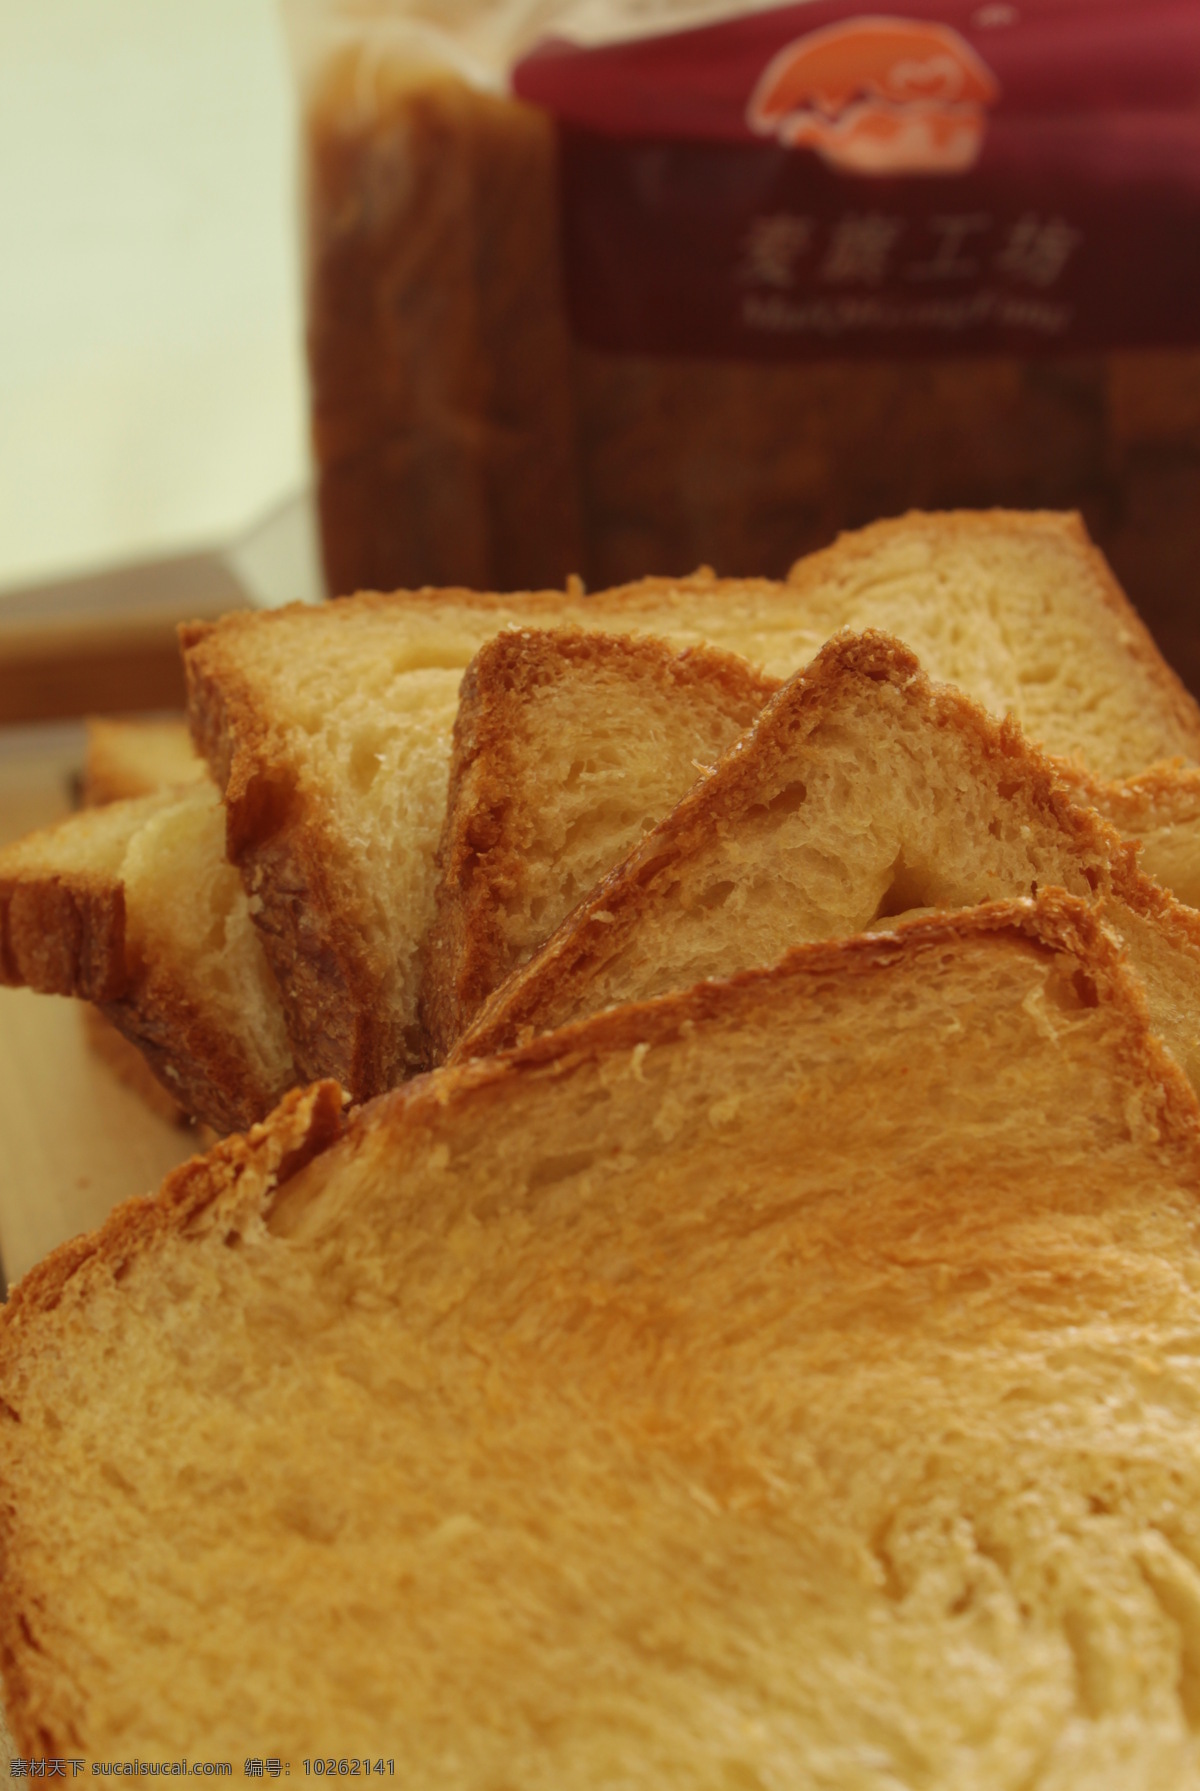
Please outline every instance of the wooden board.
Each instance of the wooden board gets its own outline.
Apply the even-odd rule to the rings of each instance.
[[[131,566],[47,585],[0,593],[0,724],[7,725],[71,718],[86,714],[143,711],[182,705],[185,685],[175,629],[182,619],[213,616],[247,603],[246,591],[219,554],[195,554]]]
[[[96,1227],[117,1201],[155,1189],[165,1174],[199,1148],[196,1134],[159,1118],[122,1084],[85,1043],[82,1004],[20,990],[0,989],[0,1257],[10,1284],[62,1240]],[[0,731],[0,844],[67,814],[83,760],[83,726],[62,727]]]

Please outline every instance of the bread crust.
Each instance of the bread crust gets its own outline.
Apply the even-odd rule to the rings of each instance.
[[[267,1085],[256,1066],[229,1031],[217,1023],[194,999],[184,982],[165,964],[150,965],[126,998],[98,1003],[101,1015],[139,1052],[165,1093],[182,1111],[183,1117],[206,1124],[221,1135],[240,1132],[268,1113],[284,1091]]]
[[[539,793],[525,733],[525,713],[536,692],[579,675],[608,670],[628,678],[639,677],[676,702],[686,704],[693,691],[723,705],[745,724],[779,687],[779,683],[736,657],[706,646],[678,651],[650,636],[627,637],[564,629],[511,631],[496,637],[477,653],[463,677],[455,726],[446,820],[438,853],[437,916],[426,944],[420,1013],[433,1063],[442,1061],[467,1023],[512,967],[511,950],[502,925],[502,903],[521,883],[526,846]]]
[[[254,619],[231,615],[218,624],[189,625],[181,630],[189,692],[189,717],[197,750],[206,757],[226,807],[226,855],[241,873],[260,936],[284,1003],[290,1046],[302,1076],[316,1063],[338,1063],[345,1085],[356,1091],[383,1086],[385,1038],[372,1014],[374,986],[359,949],[359,929],[331,881],[331,867],[338,862],[338,843],[317,802],[307,796],[260,711],[252,686],[224,646]],[[297,619],[307,613],[295,605]]]
[[[888,635],[870,632],[835,636],[809,668],[786,683],[762,712],[757,722],[703,781],[572,912],[529,963],[516,971],[498,988],[454,1047],[448,1061],[492,1054],[569,1018],[599,969],[611,962],[644,919],[655,894],[681,865],[704,850],[714,834],[732,829],[776,779],[789,758],[859,681],[887,682],[927,709],[934,726],[963,733],[985,762],[997,763],[1022,789],[1027,801],[1049,814],[1088,867],[1085,874],[1100,894],[1111,893],[1167,931],[1173,942],[1200,963],[1200,932],[1192,913],[1138,872],[1135,852],[1097,814],[1074,805],[1060,779],[1057,763],[1032,749],[1011,719],[997,724],[978,704],[953,687],[932,684],[909,649]]]
[[[126,950],[126,921],[123,884],[97,872],[57,873],[47,876],[23,870],[0,875],[0,981],[10,986],[28,986],[45,993],[80,997],[96,1002],[114,1002],[126,994],[133,978]]]

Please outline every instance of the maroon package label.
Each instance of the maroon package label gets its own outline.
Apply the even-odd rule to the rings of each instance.
[[[1015,351],[1200,343],[1200,0],[1044,0],[1025,5],[939,1],[921,12],[880,5],[865,13],[839,0],[808,0],[662,36],[587,48],[556,39],[543,42],[514,70],[514,90],[559,120],[567,288],[575,329],[584,342],[615,351],[793,359],[803,355]]]

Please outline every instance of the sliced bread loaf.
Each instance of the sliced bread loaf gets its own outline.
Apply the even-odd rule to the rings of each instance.
[[[653,638],[560,631],[512,630],[487,643],[473,659],[460,685],[446,817],[437,856],[436,917],[426,945],[420,1016],[435,1060],[441,1060],[489,994],[526,959],[586,893],[744,731],[779,685],[737,657],[700,646],[677,653]]]
[[[776,959],[794,942],[847,935],[915,909],[959,907],[1052,885],[1103,903],[1146,986],[1155,1023],[1200,1086],[1200,918],[1138,872],[1135,853],[1094,812],[1076,807],[1056,779],[1053,764],[1028,746],[1012,722],[996,723],[959,690],[930,683],[910,651],[889,636],[838,636],[766,705],[753,727],[567,918],[538,954],[496,991],[460,1040],[455,1056],[484,1055],[614,1003],[641,999]]]
[[[891,626],[944,678],[962,685],[996,713],[1012,712],[1052,752],[1076,757],[1102,777],[1128,775],[1172,753],[1200,760],[1200,713],[1166,667],[1074,517],[993,512],[939,517],[917,515],[862,531],[798,566],[788,582],[653,579],[591,597],[553,592],[501,597],[461,592],[361,596],[317,608],[235,615],[184,631],[193,733],[225,795],[229,856],[243,872],[283,998],[294,1057],[304,1076],[333,1075],[359,1097],[391,1086],[426,1056],[417,1016],[422,944],[434,917],[436,849],[445,813],[451,734],[460,674],[481,644],[513,625],[654,633],[678,648],[711,642],[780,677],[809,662],[828,636],[841,626]]]
[[[33,835],[0,852],[0,981],[95,1002],[123,1035],[135,1043],[164,1086],[188,1114],[223,1132],[246,1126],[268,1109],[295,1079],[277,991],[238,874],[223,858],[224,820],[216,787],[206,777],[191,785],[84,810],[54,828]]]
[[[31,1273],[0,1318],[0,1661],[15,1738],[22,1753],[116,1759],[263,1757],[393,1759],[404,1783],[455,1790],[750,1785],[1050,1791],[1086,1785],[1189,1786],[1200,1771],[1192,1695],[1194,1617],[1200,1598],[1200,1256],[1200,1117],[1192,1091],[1150,1034],[1137,990],[1089,914],[1064,898],[911,925],[903,934],[800,949],[777,969],[590,1021],[504,1059],[418,1080],[340,1125],[336,1089],[293,1095],[266,1126],[218,1148]]]
[[[332,1075],[359,1098],[383,1091],[426,1060],[418,1016],[421,946],[434,917],[435,855],[445,815],[452,733],[462,672],[479,647],[508,627],[560,625],[683,634],[683,644],[697,644],[718,624],[750,651],[771,622],[783,632],[783,653],[791,661],[807,659],[820,641],[795,623],[783,587],[765,582],[726,589],[705,577],[676,584],[660,581],[592,597],[551,591],[507,598],[467,592],[366,595],[320,607],[229,617],[184,632],[193,733],[225,796],[228,855],[242,870],[284,1000],[293,1051],[306,1076]]]

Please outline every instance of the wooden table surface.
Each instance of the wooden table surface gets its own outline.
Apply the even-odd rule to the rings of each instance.
[[[153,1114],[84,1043],[81,1003],[0,987],[0,1258],[10,1285],[59,1242],[97,1226],[117,1201],[154,1190],[167,1172],[198,1149],[196,1135]],[[73,782],[83,765],[83,726],[0,729],[0,845],[69,812]]]

